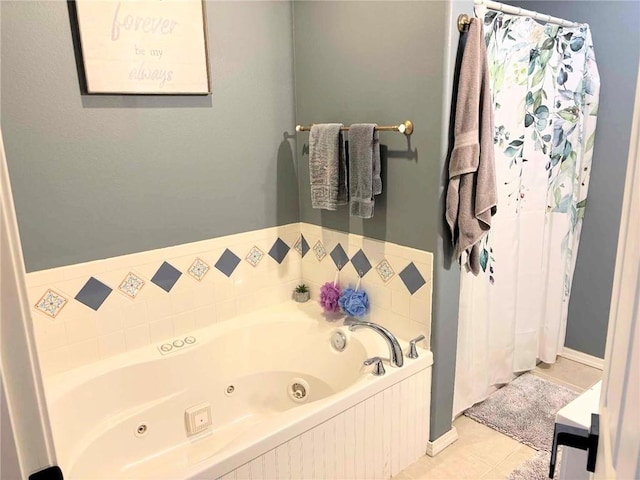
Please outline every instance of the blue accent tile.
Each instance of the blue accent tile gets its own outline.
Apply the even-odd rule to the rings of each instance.
[[[407,267],[401,271],[399,275],[405,285],[409,291],[412,295],[423,286],[426,282],[412,261]]]
[[[339,242],[330,254],[331,257],[339,270],[343,270],[342,269],[349,261],[349,259],[340,243]]]
[[[352,257],[351,262],[355,269],[357,273],[360,277],[364,277],[372,267],[368,259],[361,248],[356,254]]]
[[[310,249],[310,246],[302,234],[301,236],[301,255],[303,258]]]
[[[156,272],[150,281],[152,282],[167,292],[171,290],[179,278],[183,274],[170,264],[165,261]]]
[[[240,262],[240,258],[228,249],[225,250],[221,256],[218,260],[215,265],[216,268],[223,273],[229,278],[233,272],[236,268]]]
[[[91,276],[90,278],[75,297],[76,300],[97,311],[112,291],[112,289],[103,283]]]
[[[279,263],[283,261],[290,249],[290,248],[285,242],[278,238],[268,253],[275,260]]]

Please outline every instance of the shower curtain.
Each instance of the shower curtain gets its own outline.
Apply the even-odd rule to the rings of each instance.
[[[499,385],[510,382],[516,373],[534,369],[537,359],[553,364],[564,344],[568,303],[588,187],[598,104],[599,79],[589,26],[571,28],[540,24],[531,18],[488,12],[484,20],[484,26],[495,118],[494,144],[498,195],[498,206],[491,229],[481,242],[481,271],[477,277],[462,268],[460,286],[458,343],[454,401],[454,415],[483,400]]]

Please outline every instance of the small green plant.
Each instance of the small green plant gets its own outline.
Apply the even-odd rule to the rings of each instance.
[[[305,293],[309,292],[309,290],[308,286],[305,285],[307,284],[300,284],[295,287],[295,292],[298,293]]]

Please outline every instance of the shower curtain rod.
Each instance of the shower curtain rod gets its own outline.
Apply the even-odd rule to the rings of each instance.
[[[474,9],[477,17],[482,19],[488,9],[520,16],[527,16],[532,18],[538,20],[567,27],[580,27],[580,23],[573,22],[549,15],[513,6],[490,0],[474,0]],[[468,15],[463,14],[458,17],[458,28],[460,32],[466,31],[470,19]]]

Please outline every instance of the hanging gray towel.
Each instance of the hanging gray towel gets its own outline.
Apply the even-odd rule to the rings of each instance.
[[[374,211],[374,195],[382,193],[382,184],[380,176],[380,149],[378,132],[375,130],[376,124],[352,124],[349,129],[349,182],[350,204],[350,215],[365,218],[372,218]]]
[[[346,180],[347,179],[344,137],[340,129],[344,125],[337,123],[332,124],[316,124],[311,127],[309,139],[309,168],[310,174],[312,207],[317,209],[336,210],[338,205],[343,205],[347,203],[348,196]]]
[[[486,53],[482,24],[479,20],[474,18],[470,24],[461,64],[454,124],[454,146],[449,163],[449,180],[447,192],[445,215],[450,228],[457,258],[467,251],[469,269],[476,275],[480,272],[479,251],[479,242],[491,227],[491,216],[495,214],[497,202],[493,141],[494,133],[492,104]]]

